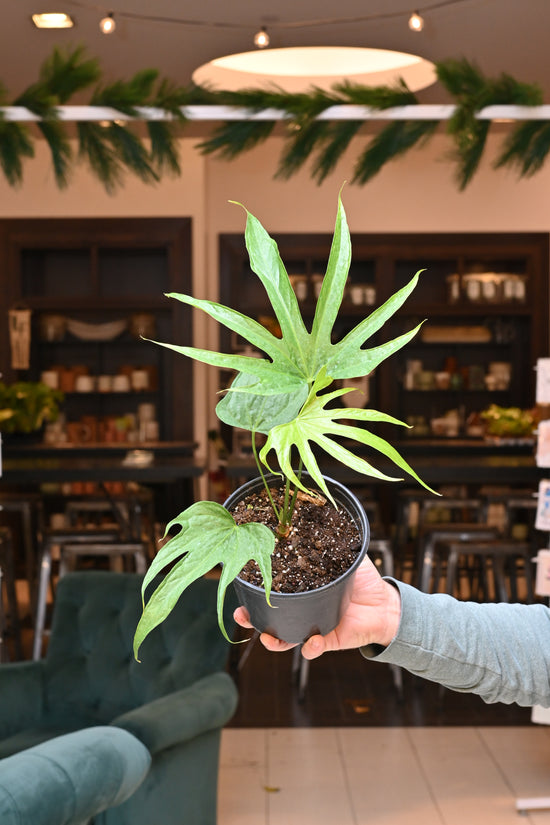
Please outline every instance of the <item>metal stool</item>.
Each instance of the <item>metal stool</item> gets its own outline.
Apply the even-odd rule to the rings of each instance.
[[[479,523],[449,523],[444,526],[435,527],[424,532],[423,541],[421,547],[421,554],[419,581],[419,589],[425,592],[431,592],[432,575],[435,563],[438,570],[442,557],[437,555],[443,553],[447,556],[450,542],[460,542],[465,545],[472,542],[493,540],[498,538],[498,529]]]
[[[494,593],[498,601],[505,602],[512,600],[517,601],[516,563],[519,558],[522,563],[528,602],[534,602],[534,591],[531,570],[532,546],[527,542],[518,542],[505,540],[482,541],[473,541],[465,543],[450,543],[449,548],[449,554],[447,564],[446,592],[453,595],[457,584],[458,570],[458,561],[461,555],[465,555],[480,559],[485,571],[488,560],[491,565],[494,582]],[[510,572],[510,593],[506,586],[506,562],[513,562],[514,570]]]
[[[62,547],[66,544],[89,546],[100,543],[113,544],[120,540],[120,532],[115,528],[102,530],[97,528],[75,530],[69,528],[65,529],[48,529],[43,531],[42,540],[42,549],[38,582],[38,589],[33,646],[33,659],[40,659],[45,625],[48,588],[52,586],[53,592],[52,575],[52,547],[57,546]]]

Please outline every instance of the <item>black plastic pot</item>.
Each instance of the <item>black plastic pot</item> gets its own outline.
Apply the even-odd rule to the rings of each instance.
[[[348,512],[354,521],[361,536],[361,547],[357,558],[348,570],[337,579],[315,590],[298,593],[284,593],[272,592],[270,598],[272,607],[267,603],[264,589],[238,578],[233,581],[240,604],[248,610],[253,626],[261,632],[266,632],[289,643],[303,643],[312,635],[319,633],[325,635],[336,627],[348,603],[356,570],[367,552],[370,533],[368,518],[358,499],[347,487],[332,479],[325,477],[325,481],[336,503]],[[223,504],[230,511],[235,504],[251,493],[263,487],[263,479],[257,478],[247,482],[235,491]],[[280,480],[280,476],[267,476],[268,482]],[[306,473],[302,475],[306,485],[310,482]]]

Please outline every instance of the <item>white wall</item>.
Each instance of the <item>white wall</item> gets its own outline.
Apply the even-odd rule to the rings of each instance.
[[[244,212],[227,201],[238,200],[259,218],[269,232],[330,232],[334,224],[338,191],[345,180],[351,180],[354,160],[362,147],[363,139],[357,139],[335,172],[320,187],[310,180],[307,169],[286,182],[273,178],[283,141],[276,137],[231,163],[201,156],[194,147],[198,140],[184,137],[181,141],[181,178],[164,180],[158,186],[147,186],[129,176],[123,188],[114,196],[107,195],[98,181],[83,167],[78,168],[68,189],[59,192],[53,180],[47,147],[38,140],[36,158],[26,164],[24,185],[16,191],[0,178],[0,217],[190,216],[193,222],[193,293],[216,298],[218,280],[217,237],[220,232],[243,232]],[[500,135],[491,136],[482,166],[466,191],[460,193],[454,181],[454,167],[447,157],[453,146],[445,135],[436,135],[427,146],[391,163],[364,188],[348,183],[342,195],[352,232],[539,231],[550,232],[550,165],[529,180],[518,180],[514,172],[493,170],[490,166],[502,143]],[[212,369],[196,365],[194,401],[197,437],[204,452],[207,428],[215,423],[212,412],[215,400],[216,378]],[[216,327],[196,312],[194,337],[198,345],[216,347]]]

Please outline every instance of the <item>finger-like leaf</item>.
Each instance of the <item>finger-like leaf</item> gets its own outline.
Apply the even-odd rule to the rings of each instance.
[[[364,357],[367,350],[360,350],[364,343],[373,335],[380,330],[384,323],[396,313],[416,287],[420,275],[423,270],[419,270],[408,284],[394,294],[383,304],[362,321],[339,342],[331,348],[330,356],[324,362],[329,373],[334,379],[338,378],[357,377],[367,374],[373,369],[370,359]],[[405,344],[417,331],[418,327],[410,333],[397,341],[402,341],[396,347],[392,348],[394,341],[385,344],[388,348],[384,355],[384,350],[380,350],[381,357],[377,359],[377,364]],[[356,360],[359,354],[359,363],[364,358],[366,367],[371,367],[365,372],[349,372],[349,363]],[[374,355],[372,362],[376,359]]]
[[[423,323],[404,334],[375,348],[363,349],[350,345],[346,348],[338,349],[326,363],[335,379],[357,378],[369,374],[386,359],[407,344],[418,332]]]
[[[261,324],[237,311],[212,301],[198,299],[184,294],[170,293],[166,296],[174,298],[204,311],[217,321],[248,341],[255,347],[264,352],[274,360],[281,360],[286,363],[286,368],[295,373],[299,372],[293,357],[288,355],[284,340],[278,338],[271,333]]]
[[[311,335],[317,363],[325,364],[325,360],[331,345],[331,334],[342,300],[351,260],[351,243],[349,230],[344,209],[339,195],[337,216],[328,264],[317,303],[313,322]]]
[[[256,218],[246,210],[247,217],[245,239],[252,269],[258,276],[266,289],[271,305],[279,323],[288,351],[292,352],[295,363],[303,374],[308,374],[308,362],[309,336],[301,315],[296,297],[276,244]]]
[[[431,490],[419,477],[397,450],[385,440],[363,429],[337,423],[340,418],[374,422],[384,422],[408,426],[391,416],[369,409],[325,409],[326,404],[350,390],[342,389],[321,396],[317,395],[318,386],[314,385],[306,403],[297,417],[291,421],[273,428],[270,432],[266,443],[260,452],[260,460],[269,468],[267,457],[271,450],[275,451],[281,471],[302,489],[306,489],[293,472],[291,461],[292,449],[296,447],[304,466],[330,500],[332,500],[312,449],[311,442],[316,444],[333,457],[360,473],[389,481],[401,480],[386,475],[373,467],[369,462],[353,453],[334,440],[331,435],[354,439],[377,450],[414,478],[427,489]]]
[[[249,560],[254,559],[260,568],[268,602],[271,588],[271,556],[275,543],[274,533],[263,524],[255,523],[237,525],[229,512],[221,505],[214,502],[196,502],[167,525],[167,531],[176,524],[182,528],[158,553],[145,576],[142,588],[144,607],[134,638],[134,653],[137,659],[140,646],[149,633],[169,615],[183,592],[190,584],[220,564],[223,568],[218,588],[218,622],[223,635],[230,641],[223,620],[223,604],[227,586],[239,573]],[[145,594],[147,588],[157,575],[169,565],[173,566],[145,603]]]
[[[272,395],[301,390],[305,380],[298,375],[288,372],[277,364],[264,359],[240,355],[226,354],[198,348],[176,345],[163,342],[151,341],[157,344],[199,361],[224,369],[228,369],[256,376],[257,382],[246,389],[244,385],[240,388],[240,392],[248,391],[258,395]]]

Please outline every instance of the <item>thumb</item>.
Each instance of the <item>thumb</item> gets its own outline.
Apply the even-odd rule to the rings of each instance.
[[[309,660],[317,658],[323,654],[327,649],[325,638],[320,635],[313,635],[304,643],[301,649],[301,653],[303,657]]]

